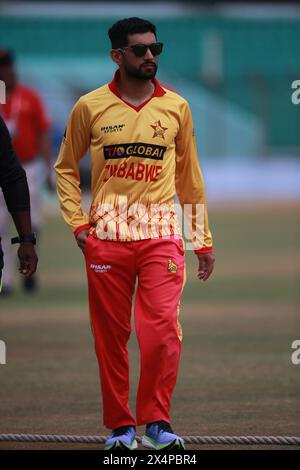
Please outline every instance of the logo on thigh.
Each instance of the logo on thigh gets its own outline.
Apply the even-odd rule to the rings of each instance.
[[[90,264],[90,269],[94,270],[95,273],[105,273],[109,271],[112,267],[111,265],[99,264],[92,264],[94,263]]]
[[[168,271],[173,272],[175,272],[176,273],[178,269],[177,265],[170,259],[168,259]]]

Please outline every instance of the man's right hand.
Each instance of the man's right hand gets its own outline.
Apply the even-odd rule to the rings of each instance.
[[[81,230],[76,237],[76,240],[78,245],[80,249],[84,252],[85,245],[88,237],[89,231],[90,230]]]
[[[18,256],[20,264],[19,271],[22,274],[27,277],[29,277],[35,272],[37,268],[38,258],[35,251],[34,245],[30,242],[21,242],[18,251]]]

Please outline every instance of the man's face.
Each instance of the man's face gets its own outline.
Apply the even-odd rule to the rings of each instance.
[[[15,85],[16,83],[16,77],[14,69],[15,68],[11,65],[0,65],[0,80],[4,82],[8,91],[12,89]]]
[[[147,50],[143,57],[136,57],[132,49],[128,47],[121,52],[119,67],[124,69],[128,76],[136,78],[142,80],[148,80],[154,78],[156,74],[157,70],[158,56],[153,56],[149,48]],[[150,32],[140,34],[136,34],[128,35],[128,46],[138,44],[142,44],[149,45],[156,42],[156,38],[154,34]]]

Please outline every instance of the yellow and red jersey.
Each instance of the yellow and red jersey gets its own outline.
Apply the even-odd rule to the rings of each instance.
[[[176,234],[181,235],[182,231],[174,204],[174,197],[177,193],[182,207],[187,204],[192,210],[191,217],[194,233],[192,241],[195,252],[208,252],[212,250],[212,239],[208,224],[204,182],[198,160],[191,113],[187,101],[176,93],[164,88],[154,79],[155,90],[151,98],[137,107],[123,100],[118,92],[117,83],[119,76],[118,69],[112,82],[101,87],[81,97],[75,105],[70,115],[55,167],[57,175],[57,189],[64,218],[76,234],[88,227],[93,236],[104,239],[103,232],[109,233],[108,239],[124,241],[138,240]],[[78,166],[79,162],[85,155],[88,149],[91,160],[92,202],[88,216],[82,209],[79,171]],[[201,206],[203,217],[196,217],[196,205]]]

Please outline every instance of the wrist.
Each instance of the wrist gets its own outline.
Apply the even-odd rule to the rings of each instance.
[[[30,233],[28,234],[22,234],[18,236],[11,239],[11,244],[24,243],[32,243],[34,246],[36,243],[36,237],[35,233]]]
[[[213,254],[213,247],[202,247],[204,248],[194,250],[194,252],[196,255],[207,254]]]
[[[77,238],[77,236],[78,236],[80,232],[84,231],[88,231],[90,228],[90,224],[86,224],[82,225],[76,228],[73,233],[74,233],[75,238]]]

